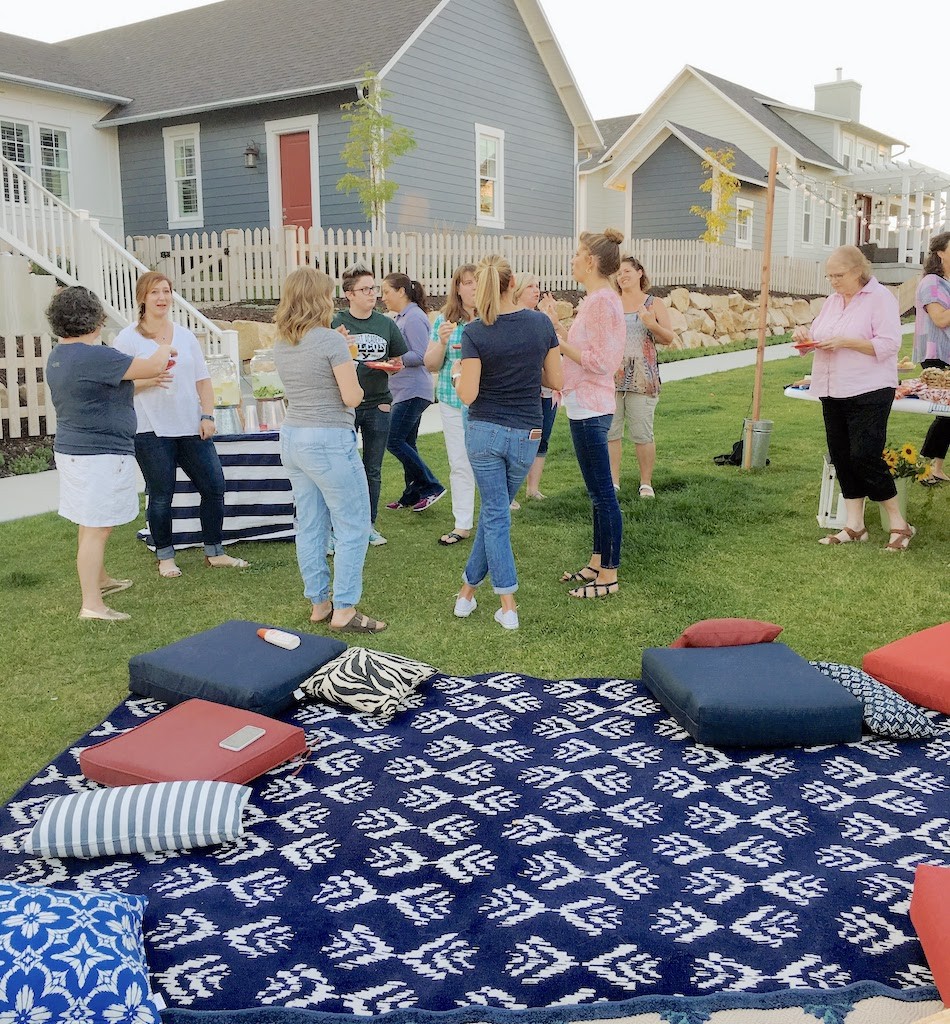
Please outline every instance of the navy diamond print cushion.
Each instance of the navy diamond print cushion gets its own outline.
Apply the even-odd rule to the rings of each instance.
[[[894,738],[929,738],[935,736],[937,731],[927,716],[919,708],[891,689],[858,668],[842,664],[822,661],[811,661],[811,665],[841,684],[864,704],[864,721],[874,733]]]

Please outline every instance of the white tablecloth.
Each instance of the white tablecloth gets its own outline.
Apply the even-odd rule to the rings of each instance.
[[[224,532],[223,541],[224,545],[251,540],[281,540],[294,538],[294,506],[290,482],[281,463],[279,453],[279,432],[216,436],[214,442],[222,464],[226,483]],[[201,546],[202,541],[198,511],[200,498],[194,486],[179,468],[177,475],[175,496],[173,500],[173,540],[176,548]],[[147,528],[138,532],[138,537],[154,550],[150,533]]]
[[[950,416],[950,405],[943,405],[920,399],[908,398],[894,400],[891,411],[905,412],[930,415]],[[818,397],[811,394],[808,390],[789,385],[784,391],[786,397],[811,401],[816,403],[820,401]]]

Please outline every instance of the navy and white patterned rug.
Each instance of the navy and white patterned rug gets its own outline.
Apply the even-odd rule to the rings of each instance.
[[[0,878],[65,887],[114,889],[147,895],[146,946],[155,985],[169,1006],[197,1010],[286,1007],[369,1015],[395,1010],[447,1010],[469,1006],[505,1009],[576,1006],[648,996],[769,993],[792,989],[835,989],[870,980],[923,999],[932,981],[907,913],[917,863],[950,864],[950,723],[938,715],[939,737],[925,742],[880,741],[807,749],[736,752],[696,746],[634,680],[544,681],[510,673],[470,678],[440,676],[391,724],[313,703],[287,713],[319,746],[300,772],[284,766],[256,781],[241,841],[208,850],[84,861],[46,861],[19,853],[23,838],[51,797],[90,787],[78,771],[78,750],[164,709],[148,700],[130,701],[20,791],[0,813]]]

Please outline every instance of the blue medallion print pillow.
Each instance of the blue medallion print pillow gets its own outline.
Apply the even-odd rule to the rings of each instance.
[[[162,1024],[149,984],[142,933],[142,918],[147,901],[145,897],[112,892],[68,892],[51,888],[0,881],[0,993],[4,994],[3,1006],[13,1012],[12,1021],[48,1022],[61,1021],[134,1022],[138,1024]]]
[[[822,661],[810,661],[811,665],[841,684],[864,704],[864,722],[876,734],[893,738],[930,738],[936,735],[937,731],[933,724],[919,707],[860,669],[849,665]]]

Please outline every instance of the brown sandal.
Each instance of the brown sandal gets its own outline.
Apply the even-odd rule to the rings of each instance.
[[[576,572],[565,572],[561,578],[561,582],[566,583],[577,583],[584,584],[594,582],[600,573],[598,569],[589,564]],[[593,575],[585,575],[585,572],[593,573]]]
[[[841,531],[848,535],[848,540],[843,540],[836,534],[827,536],[820,539],[819,543],[825,545],[836,545],[845,544],[853,542],[864,542],[870,539],[866,527],[859,531],[856,531],[847,526]]]
[[[912,539],[917,533],[916,528],[908,524],[906,527],[897,529],[892,527],[889,531],[889,535],[900,539],[889,541],[884,548],[885,551],[897,551],[899,552],[907,550]]]
[[[369,617],[357,611],[353,616],[345,625],[337,627],[331,624],[329,628],[334,632],[340,633],[347,632],[370,634],[381,632],[387,628],[387,624]]]

